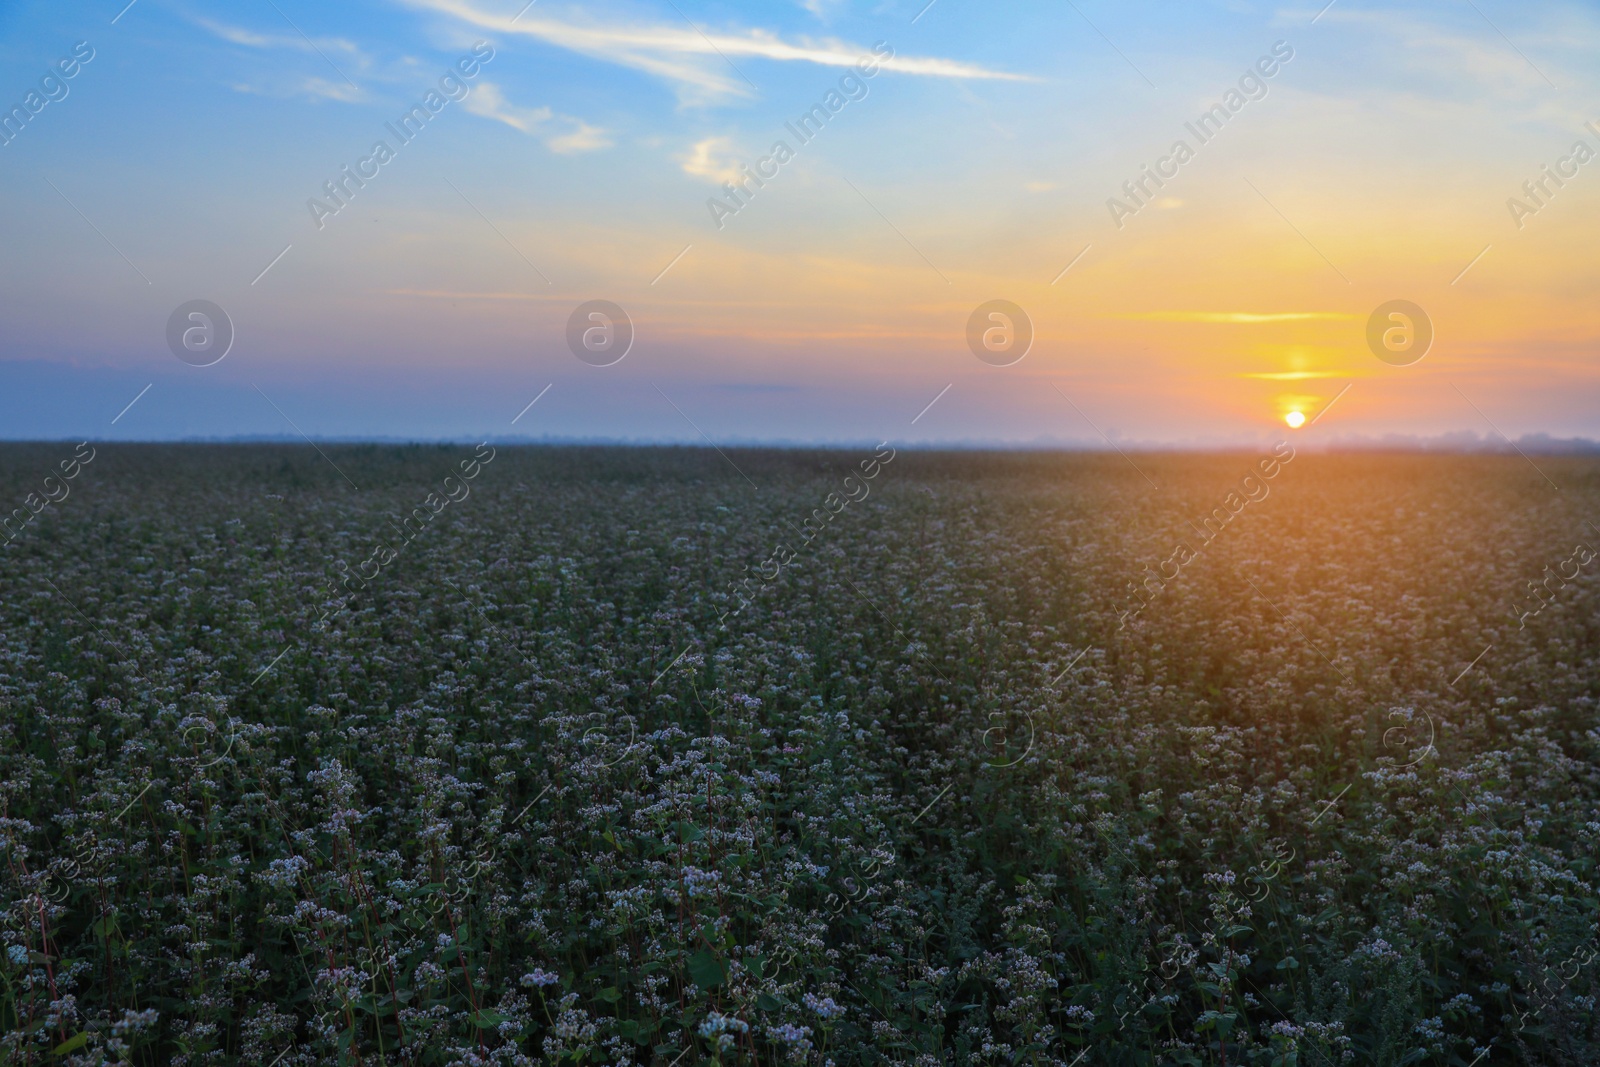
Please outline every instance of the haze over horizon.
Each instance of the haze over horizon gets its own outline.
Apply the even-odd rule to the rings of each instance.
[[[178,0],[117,0],[65,8],[29,1],[0,10],[0,190],[5,194],[0,438],[170,439],[271,434],[418,439],[490,435],[696,442],[1073,442],[1239,443],[1281,435],[1298,412],[1306,440],[1461,433],[1600,438],[1594,305],[1600,173],[1599,10],[1595,4],[1434,3],[1030,5],[822,0],[761,4],[483,0],[363,0],[331,9],[297,0],[200,6]],[[1015,303],[1032,323],[1032,345],[1017,363],[990,366],[968,349],[968,318],[992,299]],[[221,307],[236,333],[225,359],[199,367],[174,358],[168,320],[195,299]],[[635,335],[624,359],[595,367],[569,350],[569,319],[592,299],[621,306]],[[1368,350],[1369,317],[1396,299],[1424,309],[1435,336],[1421,360],[1392,366]]]

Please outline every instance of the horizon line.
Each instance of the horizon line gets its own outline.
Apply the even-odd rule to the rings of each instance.
[[[877,445],[869,438],[810,441],[785,439],[727,439],[717,442],[688,439],[638,439],[552,435],[450,435],[427,438],[377,435],[341,435],[244,434],[227,436],[143,437],[0,437],[0,448],[92,441],[104,444],[186,446],[308,445],[415,447],[473,444],[491,441],[505,447],[677,449],[713,450],[724,447],[753,451],[836,451]],[[1296,445],[1309,452],[1393,452],[1447,454],[1513,454],[1527,450],[1543,455],[1600,455],[1600,440],[1582,437],[1558,438],[1541,433],[1500,440],[1468,430],[1429,436],[1387,434],[1380,437],[1354,435]],[[1114,442],[968,440],[892,442],[900,448],[918,452],[1111,453],[1119,452],[1208,454],[1236,452],[1258,446],[1260,440],[1190,444],[1129,440]],[[1300,435],[1291,429],[1281,436],[1285,439]]]

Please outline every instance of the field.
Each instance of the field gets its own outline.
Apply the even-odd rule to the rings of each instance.
[[[1600,1063],[1600,721],[1596,582],[1600,461],[1521,456],[1028,454],[436,446],[75,446],[68,443],[0,447],[0,513],[19,507],[0,566],[0,1062],[11,1064],[944,1064],[1575,1065]]]

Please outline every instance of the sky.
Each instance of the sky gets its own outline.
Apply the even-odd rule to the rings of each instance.
[[[0,399],[0,438],[140,440],[265,435],[431,439],[497,437],[694,442],[1221,446],[1298,434],[1316,440],[1457,433],[1599,437],[1600,4],[1493,0],[1285,5],[1221,2],[799,0],[735,5],[686,0],[346,0],[336,5],[297,0],[0,3]]]

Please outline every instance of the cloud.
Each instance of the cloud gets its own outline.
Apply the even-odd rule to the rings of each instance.
[[[1267,313],[1232,312],[1172,311],[1158,311],[1131,315],[1113,316],[1119,318],[1151,321],[1240,324],[1253,324],[1315,320],[1341,320],[1358,318],[1354,314],[1333,312],[1289,312]]]
[[[766,30],[704,32],[686,21],[684,25],[570,21],[528,14],[521,17],[483,12],[469,0],[399,0],[406,5],[451,16],[473,27],[509,36],[531,37],[596,59],[639,70],[676,84],[681,101],[702,101],[749,94],[751,87],[731,68],[735,59],[746,57],[847,68],[864,59],[874,59],[871,49],[835,40],[789,42]],[[932,57],[895,56],[877,61],[883,70],[923,76],[960,79],[1031,81],[1027,76],[991,70],[961,61]]]
[[[348,103],[356,102],[364,96],[359,89],[343,81],[336,81],[313,76],[305,78],[301,83],[300,91],[314,98],[330,99]]]
[[[542,138],[547,148],[559,154],[571,154],[609,147],[612,143],[604,130],[572,117],[556,115],[549,107],[525,108],[511,105],[497,84],[481,80],[474,88],[463,104],[467,111],[478,116],[501,122],[524,133]],[[553,124],[565,127],[567,132],[559,133],[549,128]]]
[[[203,18],[196,18],[196,23],[216,36],[230,43],[258,49],[290,49],[312,54],[320,54],[327,51],[339,51],[364,62],[364,56],[357,44],[342,38],[323,38],[315,41],[299,35],[281,35],[263,34]]]
[[[297,37],[276,36],[257,33],[204,18],[196,18],[196,23],[216,36],[230,43],[253,48],[279,48],[288,47],[304,51],[310,51],[306,41]]]
[[[1278,381],[1291,381],[1362,377],[1368,376],[1367,372],[1361,372],[1346,370],[1265,372],[1242,373],[1235,376],[1242,378]]]
[[[465,109],[474,114],[501,122],[525,133],[533,134],[537,129],[552,118],[553,112],[549,107],[533,108],[521,108],[510,105],[497,85],[487,81],[481,81],[473,89],[464,104]]]
[[[567,133],[548,138],[545,143],[550,150],[559,154],[572,154],[596,150],[613,145],[605,130],[595,127],[575,118],[564,119],[574,126]]]
[[[679,157],[684,172],[694,176],[704,178],[715,184],[741,180],[737,160],[732,157],[732,143],[727,137],[713,136],[697,142],[687,154]]]
[[[293,83],[280,79],[279,84],[270,86],[243,82],[230,83],[230,88],[239,93],[277,99],[300,95],[316,100],[325,99],[348,103],[358,102],[365,99],[365,93],[348,83],[310,76]]]
[[[1388,53],[1381,61],[1386,66],[1401,66],[1455,87],[1472,82],[1480,93],[1497,96],[1511,90],[1543,96],[1552,76],[1568,87],[1590,69],[1582,64],[1600,43],[1600,25],[1593,12],[1577,4],[1538,6],[1527,9],[1536,27],[1518,29],[1506,26],[1523,44],[1514,43],[1477,5],[1428,19],[1419,14],[1394,11],[1366,11],[1341,4],[1329,11],[1325,20],[1364,32]],[[1576,68],[1555,66],[1552,57],[1560,52],[1577,61]],[[1449,95],[1460,103],[1458,87]]]
[[[363,98],[363,91],[348,79],[344,69],[334,62],[329,53],[338,54],[345,65],[359,74],[367,71],[370,66],[369,59],[355,43],[342,38],[313,39],[299,35],[279,35],[259,33],[204,18],[196,18],[195,23],[222,40],[235,45],[260,50],[286,49],[317,56],[341,76],[339,82],[316,76],[308,76],[292,84],[285,82],[271,91],[248,85],[234,85],[235,90],[266,95],[284,96],[302,94],[315,99],[329,99],[345,102],[356,102]]]
[[[843,6],[847,0],[801,0],[801,6],[812,15],[825,22],[830,21],[834,10]]]

